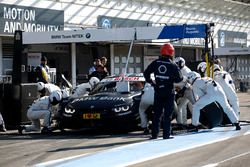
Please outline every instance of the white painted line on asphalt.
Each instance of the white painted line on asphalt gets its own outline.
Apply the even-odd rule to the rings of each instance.
[[[214,167],[218,166],[218,163],[214,163],[216,164],[209,164],[201,167]]]
[[[249,135],[250,134],[250,130],[245,133],[243,134],[245,135]]]
[[[81,157],[75,158],[71,162],[70,160],[62,163],[53,164],[52,166],[61,167],[70,167],[74,166],[75,167],[84,165],[84,167],[118,167],[131,165],[157,158],[171,154],[195,148],[217,142],[223,141],[233,137],[237,135],[240,135],[241,131],[235,131],[233,127],[219,127],[212,130],[203,130],[198,133],[189,134],[176,136],[174,139],[166,140],[159,139],[155,140],[149,140],[144,142],[132,144],[107,150]],[[43,166],[47,166],[47,164],[43,162]],[[243,127],[243,129],[247,127]]]
[[[69,160],[71,160],[75,158],[81,157],[86,155],[88,154],[82,154],[74,156],[58,159],[56,160],[51,160],[51,161],[38,164],[33,167],[40,167],[49,166],[55,164],[62,163],[60,162],[65,162]]]
[[[201,167],[215,167],[222,163],[232,160],[236,158],[238,158],[242,156],[244,156],[248,154],[250,154],[250,151],[243,153],[229,158],[222,161],[216,163],[210,164],[203,166]]]

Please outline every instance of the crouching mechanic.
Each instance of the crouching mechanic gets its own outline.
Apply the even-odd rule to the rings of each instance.
[[[235,90],[235,86],[231,76],[228,72],[222,70],[219,65],[215,64],[214,65],[214,69],[213,67],[214,73],[214,80],[220,84],[224,91],[227,98],[227,99],[232,107],[234,111],[237,116],[238,118],[240,113],[239,107],[239,103],[237,95]],[[211,68],[212,70],[212,67]]]
[[[216,102],[218,102],[221,106],[222,107],[224,112],[228,117],[232,123],[236,126],[236,130],[240,130],[241,128],[238,122],[238,118],[233,110],[230,106],[228,102],[225,94],[223,90],[220,85],[210,78],[209,77],[203,78],[196,72],[192,71],[193,72],[188,73],[187,79],[188,81],[191,85],[195,95],[198,95],[198,99],[193,105],[192,121],[192,125],[195,126],[195,130],[198,131],[197,127],[199,122],[200,114],[200,110],[211,103]]]
[[[42,97],[35,101],[33,103],[30,107],[27,112],[27,116],[30,121],[31,119],[32,124],[31,125],[19,126],[18,129],[19,134],[22,134],[24,129],[25,132],[37,131],[40,131],[41,127],[40,119],[42,119],[44,120],[43,124],[44,126],[42,130],[41,129],[41,133],[48,133],[52,132],[51,127],[50,129],[51,115],[52,106],[57,105],[62,99],[62,95],[60,91],[55,91],[51,93],[50,96],[46,96]]]
[[[79,86],[78,84],[72,92],[72,95],[69,97],[73,98],[77,98],[81,96],[87,95],[87,93],[93,89],[96,85],[96,84],[100,82],[100,80],[96,77],[91,77],[89,81],[90,82],[80,84]]]
[[[155,93],[154,94],[154,111],[152,123],[152,135],[151,139],[155,139],[158,137],[160,128],[161,118],[163,112],[163,139],[168,139],[172,137],[170,137],[171,131],[171,118],[174,108],[174,98],[175,100],[174,83],[182,82],[183,77],[180,70],[177,66],[173,61],[174,52],[174,48],[172,44],[168,43],[161,46],[161,56],[150,64],[148,66],[144,72],[145,81],[153,85]],[[151,80],[151,76],[152,72],[154,75],[155,81]]]

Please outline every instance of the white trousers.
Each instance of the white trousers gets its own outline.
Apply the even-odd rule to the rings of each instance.
[[[187,124],[187,105],[189,101],[187,98],[183,97],[182,97],[178,99],[177,102],[177,107],[178,105],[177,112],[177,118],[176,120],[178,124]]]
[[[215,78],[215,81],[219,83],[224,91],[227,98],[227,99],[232,107],[237,117],[239,118],[240,111],[239,106],[239,101],[236,93],[232,85],[234,84],[230,84],[226,82],[223,78]]]
[[[27,125],[25,126],[25,130],[26,132],[35,131],[39,131],[41,129],[40,120],[41,119],[45,120],[44,121],[44,127],[49,127],[50,125],[50,120],[51,114],[49,110],[33,110],[30,108],[27,113],[27,115],[28,119],[32,121],[32,124],[31,125]]]
[[[143,89],[144,93],[142,95],[139,107],[139,111],[141,122],[141,126],[142,128],[146,128],[148,125],[148,121],[147,116],[145,112],[148,108],[150,106],[154,104],[154,88],[152,86],[148,85],[146,87],[145,85],[144,91]]]

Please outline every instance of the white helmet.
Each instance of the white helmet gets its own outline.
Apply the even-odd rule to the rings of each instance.
[[[181,57],[176,57],[174,60],[174,61],[178,66],[181,70],[185,65],[185,59]]]
[[[94,88],[96,84],[100,82],[100,80],[96,77],[91,77],[89,81],[90,86],[93,88]]]
[[[39,92],[43,90],[45,88],[45,84],[42,82],[38,82],[37,85],[38,87],[37,88]]]
[[[212,67],[214,72],[221,71],[221,67],[217,64],[214,64],[214,69],[213,66],[210,67],[210,71],[212,71]]]
[[[201,73],[205,73],[206,69],[206,62],[203,62],[199,63],[197,67],[197,71],[200,73],[201,71]]]
[[[196,78],[201,78],[200,74],[194,71],[192,71],[187,74],[187,79],[188,83],[193,84],[193,82],[194,82]]]
[[[62,99],[62,93],[59,91],[54,91],[50,94],[49,99],[51,104],[54,105],[58,104]]]

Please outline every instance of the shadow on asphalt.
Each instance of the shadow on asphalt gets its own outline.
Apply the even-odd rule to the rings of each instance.
[[[59,152],[64,151],[75,150],[90,149],[102,148],[106,148],[113,147],[118,145],[119,146],[125,145],[132,144],[139,142],[145,141],[145,139],[139,139],[141,140],[131,141],[117,142],[107,143],[109,144],[92,145],[86,146],[72,147],[68,147],[56,149],[48,151],[46,152]]]
[[[146,140],[142,138],[147,138],[150,136],[142,134],[142,131],[135,131],[131,132],[119,130],[96,129],[88,129],[72,130],[68,130],[68,129],[62,132],[59,130],[57,130],[50,134],[42,134],[39,132],[33,132],[27,133],[21,134],[23,135],[18,134],[17,130],[14,130],[0,133],[0,140],[28,140],[33,139],[31,140],[51,139],[95,139],[116,138],[141,138],[144,140]]]

